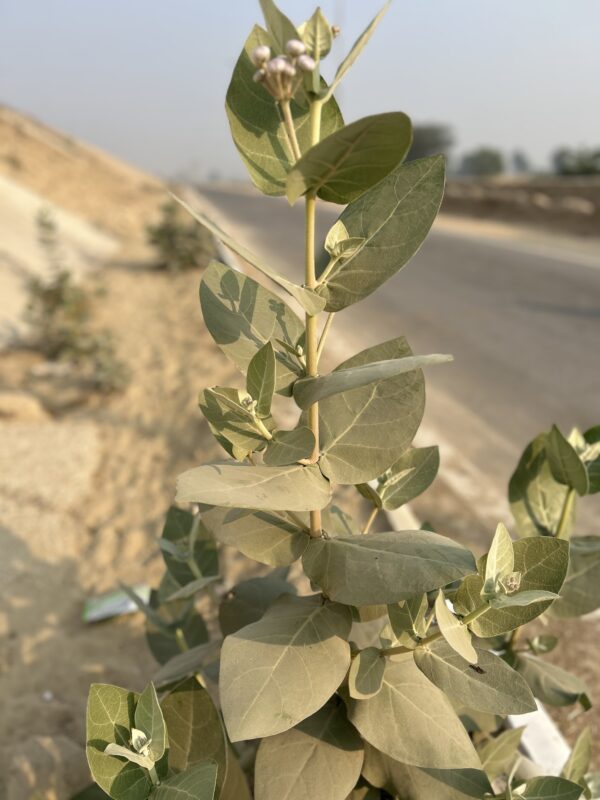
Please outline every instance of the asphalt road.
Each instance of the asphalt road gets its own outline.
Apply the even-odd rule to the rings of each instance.
[[[426,372],[428,398],[426,417],[417,442],[421,444],[441,443],[442,476],[487,525],[501,517],[507,518],[506,483],[526,442],[555,422],[566,432],[575,424],[583,430],[600,422],[600,260],[581,256],[577,249],[555,248],[548,241],[524,245],[519,239],[466,234],[445,227],[433,231],[416,257],[397,275],[367,299],[336,315],[333,331],[342,338],[347,354],[401,334],[407,337],[415,353],[452,353],[454,364],[433,367]],[[291,209],[286,202],[230,189],[203,187],[202,194],[213,207],[224,224],[272,266],[295,280],[302,280],[302,203]],[[579,533],[600,533],[600,495],[581,502]],[[317,226],[321,239],[335,220],[340,208],[322,204]]]

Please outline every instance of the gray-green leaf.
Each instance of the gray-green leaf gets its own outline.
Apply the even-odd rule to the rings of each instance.
[[[404,633],[408,633],[415,636],[422,637],[425,635],[426,615],[428,608],[428,600],[426,594],[421,594],[407,599],[393,605],[388,605],[387,611],[391,627],[395,636],[399,637]]]
[[[220,694],[224,719],[230,739],[234,741],[275,735],[287,730],[316,712],[334,693],[342,681],[350,664],[350,648],[346,640],[351,628],[351,612],[342,606],[323,602],[320,596],[298,598],[286,595],[275,602],[261,620],[237,631],[226,638],[222,649],[220,679]]]
[[[178,684],[162,701],[162,708],[169,735],[169,768],[177,773],[186,771],[191,767],[207,760],[213,760],[217,766],[217,788],[220,789],[224,782],[227,768],[227,745],[220,716],[208,692],[194,676]]]
[[[152,788],[152,783],[147,769],[122,758],[104,753],[107,746],[112,743],[132,750],[129,738],[131,730],[134,726],[134,713],[138,695],[118,687],[104,684],[92,684],[88,697],[87,716],[86,750],[88,762],[92,776],[98,785],[115,800],[146,800]]]
[[[490,780],[494,780],[504,773],[508,773],[517,758],[519,745],[525,728],[521,727],[519,728],[509,729],[502,732],[490,741],[483,745],[479,752],[483,767]]]
[[[568,573],[560,592],[560,599],[553,604],[550,612],[552,616],[567,618],[579,616],[590,613],[600,607],[600,537],[590,536],[572,538],[570,542],[570,556]]]
[[[262,740],[257,753],[255,771],[255,784],[256,800],[305,800],[312,797],[321,800],[344,800],[355,785],[359,777],[363,760],[363,748],[361,740],[353,726],[348,722],[345,707],[336,697],[316,713],[293,728],[277,735]]]
[[[250,264],[262,274],[271,280],[283,289],[298,302],[308,314],[317,314],[324,309],[325,301],[312,290],[295,284],[263,263],[261,259],[223,230],[212,220],[203,213],[195,210],[187,203],[174,195],[171,196],[198,222],[205,227],[224,244]]]
[[[264,509],[294,511],[305,511],[324,508],[330,501],[332,492],[329,482],[325,479],[316,465],[303,466],[299,465],[280,467],[226,464],[214,464],[193,468],[178,476],[176,500],[180,502],[195,502],[232,508]]]
[[[161,783],[152,794],[152,800],[212,800],[215,796],[217,777],[217,764],[211,761],[206,761],[192,767],[185,772],[176,775]]]
[[[326,310],[330,312],[340,310],[365,298],[400,270],[415,254],[425,239],[438,212],[444,192],[445,166],[443,156],[434,156],[398,166],[385,178],[347,206],[340,218],[351,238],[358,237],[364,239],[364,245],[348,258],[328,267],[329,261],[323,259],[320,263],[318,292],[327,300]]]
[[[519,534],[523,537],[556,535],[559,523],[561,519],[568,488],[560,484],[553,478],[548,462],[546,450],[546,434],[541,434],[527,446],[509,483],[509,498],[512,512],[518,527]],[[575,504],[573,504],[564,529],[565,533],[571,533],[575,514]]]
[[[423,531],[402,531],[398,532],[375,533],[349,538],[311,539],[303,556],[304,571],[330,598],[342,603],[358,606],[393,603],[446,585],[476,570],[473,554],[453,541],[440,535]]]
[[[301,426],[293,430],[287,431],[283,430],[275,432],[265,451],[263,458],[264,463],[271,466],[284,466],[293,464],[299,461],[311,458],[315,445],[315,436],[307,426]]]
[[[135,727],[143,732],[150,741],[149,749],[154,761],[159,761],[164,754],[167,746],[167,731],[160,706],[153,683],[149,683],[140,695],[136,706],[134,718]]]
[[[471,664],[477,664],[478,654],[472,643],[470,634],[467,625],[462,624],[450,610],[446,604],[444,592],[440,589],[436,598],[435,605],[435,612],[437,624],[441,634],[449,646],[464,659]]]
[[[282,514],[266,511],[253,511],[246,509],[226,509],[216,508],[203,515],[206,526],[217,540],[225,544],[235,547],[245,555],[258,561],[273,566],[287,566],[301,556],[308,543],[308,533]]]
[[[581,496],[587,494],[589,490],[589,479],[586,467],[582,460],[574,448],[554,424],[547,438],[546,450],[551,471],[556,481],[573,489]]]
[[[427,489],[436,477],[439,467],[439,450],[437,446],[421,448],[412,448],[406,451],[398,461],[382,476],[378,489],[383,508],[387,510],[394,510],[409,502]]]
[[[294,399],[300,408],[306,409],[315,403],[329,397],[361,387],[365,387],[377,382],[387,380],[425,367],[449,362],[453,360],[451,355],[433,354],[424,356],[413,356],[369,363],[353,367],[345,367],[341,365],[333,372],[324,376],[300,378],[294,385],[293,390]]]
[[[269,416],[275,387],[275,379],[276,365],[275,354],[272,343],[268,341],[253,357],[248,366],[246,389],[256,403],[256,414],[263,419]]]
[[[287,343],[293,351],[304,330],[302,322],[289,308],[282,299],[247,276],[213,260],[204,273],[200,288],[200,300],[205,323],[215,342],[232,361],[245,373],[254,354],[268,341],[272,342],[277,361],[275,390],[282,394],[291,394],[291,383],[304,373],[304,369],[288,349],[279,344],[278,340]]]
[[[248,170],[252,180],[259,190],[268,195],[285,195],[287,175],[295,161],[289,147],[277,105],[265,88],[252,80],[256,70],[250,56],[256,46],[265,45],[275,51],[276,45],[271,35],[256,25],[247,40],[235,67],[226,97],[226,110],[234,142]],[[310,114],[306,96],[302,91],[296,101],[292,101],[291,108],[300,149],[304,153],[311,145]],[[324,138],[343,126],[343,120],[335,99],[331,98],[322,107],[321,133]],[[321,81],[321,86],[326,89],[325,83]]]
[[[281,575],[281,570],[277,570],[263,577],[251,578],[236,585],[224,597],[219,608],[219,622],[223,636],[227,636],[244,627],[260,620],[272,604],[281,596],[287,594],[296,595],[296,588]]]
[[[201,576],[217,576],[219,572],[218,553],[215,545],[205,528],[200,516],[173,506],[168,511],[160,542],[161,551],[168,571],[177,584],[183,586]]]
[[[486,568],[484,578],[484,585],[482,591],[483,596],[493,596],[500,590],[499,581],[514,572],[514,557],[512,540],[508,531],[502,523],[499,523],[496,530],[486,561]]]
[[[381,688],[386,661],[380,650],[374,647],[369,647],[359,651],[352,661],[348,676],[348,687],[350,696],[355,699],[366,699],[375,695]]]
[[[299,26],[298,31],[307,49],[307,53],[318,62],[328,55],[331,49],[333,38],[331,27],[320,8],[316,10],[308,21]]]
[[[428,645],[420,646],[413,651],[415,662],[428,679],[441,690],[455,703],[487,713],[504,715],[528,713],[536,709],[535,701],[525,680],[502,659],[487,650],[477,648],[477,669],[475,669],[443,640],[439,640]]]
[[[561,777],[569,780],[581,785],[590,767],[592,756],[592,736],[590,727],[585,727],[578,737],[569,757],[564,766],[561,772]]]
[[[550,663],[531,655],[525,654],[519,654],[516,659],[515,668],[522,674],[535,696],[543,702],[555,706],[566,706],[579,702],[585,710],[591,707],[586,684],[578,677]]]
[[[211,660],[216,654],[218,647],[216,642],[207,642],[184,651],[173,657],[156,672],[153,677],[153,681],[156,686],[161,689],[185,678],[200,672],[203,666]]]
[[[213,387],[202,391],[199,396],[199,407],[208,423],[212,433],[227,453],[238,460],[242,461],[251,453],[265,446],[265,437],[262,432],[258,430],[257,425],[248,407],[243,404],[244,399],[250,400],[250,396],[242,390],[225,387]],[[266,429],[274,428],[274,423],[272,418],[264,422]]]
[[[381,690],[371,698],[364,700],[349,700],[349,718],[365,739],[376,748],[392,758],[407,764],[443,769],[466,768],[480,768],[479,760],[467,733],[444,694],[431,684],[414,663],[412,653],[386,663]]]
[[[548,537],[525,538],[513,543],[515,569],[521,573],[521,591],[540,590],[558,593],[564,580],[568,565],[568,542]],[[508,632],[530,621],[545,611],[549,606],[552,600],[543,600],[524,607],[492,608],[470,624],[471,629],[478,637],[492,637]],[[470,575],[462,583],[454,600],[455,610],[464,615],[468,614],[481,605],[481,593],[484,583],[481,575]],[[485,556],[479,563],[480,572],[485,573]]]
[[[556,593],[542,590],[530,590],[528,591],[521,591],[510,595],[504,594],[500,594],[490,600],[490,605],[495,608],[525,607],[537,603],[545,601],[554,601],[560,596]]]
[[[333,81],[331,87],[325,97],[329,98],[358,57],[366,45],[374,31],[389,7],[391,0],[387,0],[385,4],[354,43],[350,51],[338,68]]]
[[[282,13],[273,0],[259,0],[267,28],[277,48],[277,54],[285,53],[285,46],[288,41],[292,39],[297,39],[299,35],[295,27],[286,15]]]
[[[320,465],[324,473],[334,482],[353,484],[363,483],[380,476],[397,461],[399,453],[404,452],[414,437],[423,416],[425,396],[422,371],[414,371],[378,383],[358,388],[327,398],[320,403],[321,458]],[[405,339],[401,337],[365,350],[342,363],[337,369],[344,370],[384,360],[413,356]]]
[[[289,174],[287,180],[287,198],[291,205],[307,191],[314,191],[323,200],[340,204],[346,204],[356,199],[365,191],[382,179],[404,159],[412,143],[412,126],[409,118],[403,112],[391,112],[363,118],[335,132],[312,147],[296,164]]]
[[[583,788],[572,782],[559,777],[549,776],[544,776],[531,779],[524,784],[524,786],[519,788],[518,792],[513,792],[513,797],[525,800],[578,800],[583,792]]]

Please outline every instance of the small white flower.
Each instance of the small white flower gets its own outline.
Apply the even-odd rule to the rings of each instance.
[[[267,71],[271,74],[280,74],[284,72],[288,63],[285,58],[279,56],[269,61],[266,66]]]
[[[251,56],[251,59],[255,65],[260,67],[268,61],[271,55],[271,51],[269,47],[265,45],[260,45],[253,49]]]
[[[263,81],[265,77],[266,73],[264,69],[264,68],[257,70],[253,75],[253,80],[255,83],[259,83]]]
[[[286,43],[285,47],[286,51],[289,55],[293,57],[297,57],[302,55],[306,52],[306,48],[303,42],[297,39],[291,39]]]
[[[297,61],[297,65],[302,71],[307,72],[311,72],[316,68],[316,63],[313,58],[305,54],[300,56]]]
[[[295,67],[288,63],[285,68],[284,73],[287,76],[292,77],[292,78],[296,76],[297,72],[296,68]]]

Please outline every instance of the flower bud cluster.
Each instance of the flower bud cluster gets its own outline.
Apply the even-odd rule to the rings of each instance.
[[[251,55],[252,62],[258,68],[253,77],[255,82],[263,84],[269,93],[278,101],[289,101],[294,95],[302,81],[303,73],[312,72],[316,66],[314,59],[306,53],[306,48],[303,42],[297,39],[290,39],[285,46],[286,54],[272,57],[270,48],[265,45],[256,46]]]

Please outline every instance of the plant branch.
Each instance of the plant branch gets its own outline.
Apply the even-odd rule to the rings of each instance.
[[[376,505],[372,510],[367,522],[363,531],[363,535],[368,534],[373,523],[377,516],[380,509]]]
[[[569,488],[565,497],[562,508],[559,523],[557,528],[556,537],[558,539],[570,539],[570,533],[568,527],[569,516],[571,515],[575,499],[575,491],[573,488]]]
[[[316,284],[315,246],[316,205],[317,201],[315,191],[307,192],[305,200],[305,285],[309,288],[313,288]],[[306,336],[306,351],[307,375],[315,378],[318,374],[318,316],[305,314]],[[314,403],[308,410],[308,422],[315,439],[315,444],[311,460],[315,464],[318,460],[320,451],[319,436],[319,419],[318,404]],[[320,135],[321,105],[320,101],[313,101],[310,108],[311,144],[315,144],[319,141]],[[310,535],[316,538],[321,536],[321,510],[312,510],[310,514]],[[288,113],[291,119],[291,114],[288,107]]]
[[[317,364],[319,363],[324,347],[326,339],[333,322],[335,312],[330,312],[328,316],[322,331],[320,337],[317,350]]]

